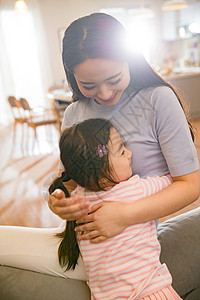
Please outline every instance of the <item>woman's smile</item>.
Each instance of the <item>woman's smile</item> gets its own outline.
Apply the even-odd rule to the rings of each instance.
[[[118,92],[119,91],[115,92],[115,94],[108,99],[104,100],[99,97],[99,100],[102,101],[106,102],[110,102],[114,101],[118,93]]]
[[[79,89],[84,96],[88,98],[92,98],[96,100],[100,104],[107,106],[111,106],[116,105],[119,101],[122,95],[128,86],[130,82],[130,76],[128,64],[127,62],[121,62],[108,60],[104,59],[97,58],[93,59],[88,59],[74,67],[74,76],[76,80]]]

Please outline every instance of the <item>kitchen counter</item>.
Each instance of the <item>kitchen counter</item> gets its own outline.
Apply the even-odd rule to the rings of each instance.
[[[189,72],[185,73],[181,72],[179,73],[175,73],[173,72],[168,75],[169,76],[165,76],[163,77],[167,80],[175,79],[184,78],[199,77],[200,77],[200,71],[198,72]]]
[[[171,73],[170,73],[166,76],[164,77],[168,80],[171,79],[175,79],[181,77],[181,78],[186,77],[197,77],[195,76],[199,77],[200,75],[200,67],[186,67],[188,68],[184,67],[186,68],[174,68]]]

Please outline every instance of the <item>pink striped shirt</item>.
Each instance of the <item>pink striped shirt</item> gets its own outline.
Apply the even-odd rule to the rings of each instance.
[[[164,288],[170,285],[172,281],[171,276],[165,264],[161,264],[159,260],[160,252],[160,245],[157,239],[157,233],[155,221],[151,221],[145,223],[135,224],[125,229],[122,233],[99,244],[92,244],[88,241],[80,241],[79,246],[85,266],[88,278],[88,284],[91,290],[91,299],[105,300],[118,299],[118,300],[125,299],[140,299]],[[115,185],[111,190],[100,192],[86,192],[84,188],[78,186],[74,192],[76,194],[84,194],[87,200],[93,205],[102,201],[111,201],[132,202],[155,193],[168,186],[173,181],[169,175],[160,177],[159,176],[149,177],[141,179],[137,174],[128,180]]]

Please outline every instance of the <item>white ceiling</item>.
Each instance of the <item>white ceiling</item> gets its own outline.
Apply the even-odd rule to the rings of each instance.
[[[109,4],[109,6],[113,5],[114,6],[133,7],[146,6],[151,7],[155,7],[160,8],[164,2],[166,0],[110,0],[106,2],[110,3]],[[200,2],[200,0],[187,0],[188,4],[191,4]]]

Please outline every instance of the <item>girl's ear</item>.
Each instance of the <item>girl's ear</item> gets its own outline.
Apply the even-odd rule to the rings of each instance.
[[[107,188],[111,188],[111,187],[116,185],[117,181],[116,183],[112,178],[113,177],[108,176],[108,178],[104,177],[101,176],[99,179],[99,185],[102,190],[106,190]]]
[[[102,189],[102,190],[107,189],[105,188],[109,186],[108,182],[109,183],[108,179],[104,177],[99,177],[99,185]]]

